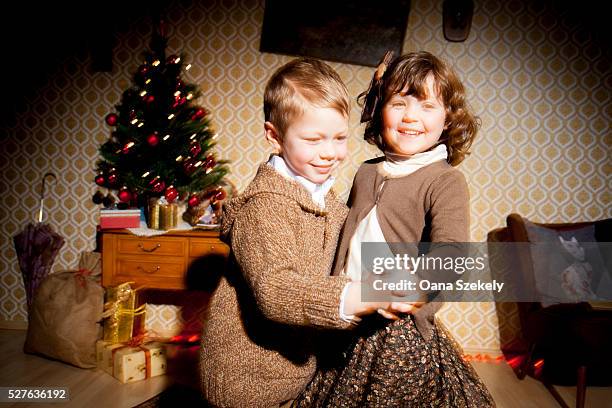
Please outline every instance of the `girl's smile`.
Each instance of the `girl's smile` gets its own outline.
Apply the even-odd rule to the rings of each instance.
[[[426,151],[437,145],[445,126],[446,111],[444,106],[437,94],[434,84],[434,78],[430,75],[427,79],[426,84],[427,98],[419,98],[413,95],[394,94],[382,109],[382,134],[387,150],[392,153],[409,156]]]

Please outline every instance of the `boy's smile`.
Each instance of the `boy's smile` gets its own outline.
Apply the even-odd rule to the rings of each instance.
[[[292,121],[287,128],[283,137],[279,137],[273,125],[266,121],[266,136],[283,158],[288,167],[295,173],[316,184],[322,184],[327,180],[338,165],[343,161],[347,154],[348,124],[348,119],[335,109],[316,107],[307,104],[303,114]],[[271,137],[273,132],[275,137]]]

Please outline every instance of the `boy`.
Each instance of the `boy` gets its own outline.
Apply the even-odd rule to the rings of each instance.
[[[223,407],[274,407],[296,397],[311,379],[315,369],[314,351],[310,341],[318,328],[348,329],[358,320],[355,316],[374,312],[380,307],[395,311],[409,311],[408,306],[359,302],[360,283],[350,283],[346,276],[329,276],[337,242],[347,211],[330,188],[333,182],[331,174],[347,154],[348,121],[350,105],[346,87],[333,69],[320,61],[302,58],[289,62],[274,73],[267,85],[264,96],[265,136],[277,153],[259,167],[257,174],[244,193],[225,205],[220,235],[231,245],[231,265],[212,297],[202,338],[200,365],[202,392],[209,403]]]

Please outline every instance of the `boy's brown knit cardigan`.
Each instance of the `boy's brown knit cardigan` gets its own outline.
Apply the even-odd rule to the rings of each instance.
[[[297,396],[310,380],[315,370],[312,341],[317,334],[317,328],[347,328],[351,325],[339,317],[340,294],[348,281],[347,277],[330,275],[338,237],[348,211],[331,190],[325,198],[326,206],[323,211],[313,202],[309,193],[299,184],[282,176],[267,164],[261,164],[256,176],[245,192],[225,205],[221,236],[231,245],[230,265],[221,280],[212,298],[203,332],[200,362],[201,384],[204,396],[212,405],[224,407],[270,407]]]

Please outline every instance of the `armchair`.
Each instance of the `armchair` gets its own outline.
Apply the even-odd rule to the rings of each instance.
[[[612,310],[601,304],[596,305],[588,302],[564,303],[546,306],[539,302],[521,302],[517,304],[520,323],[521,336],[528,346],[522,364],[518,367],[517,376],[521,379],[531,372],[535,362],[542,360],[543,364],[540,379],[563,407],[567,406],[551,384],[577,385],[576,407],[584,407],[586,385],[612,386]],[[599,242],[612,242],[612,219],[591,222],[556,224],[534,224],[517,214],[512,214],[507,217],[507,226],[490,232],[488,236],[488,242],[534,242],[534,237],[528,233],[528,228],[544,228],[566,236],[592,226],[595,240]],[[519,270],[511,272],[517,273],[522,284],[535,288],[535,273],[533,260],[529,251],[516,251],[513,253],[504,255],[514,257]],[[608,272],[612,272],[612,254],[602,254],[603,260]],[[494,277],[499,268],[491,261],[491,272]]]

